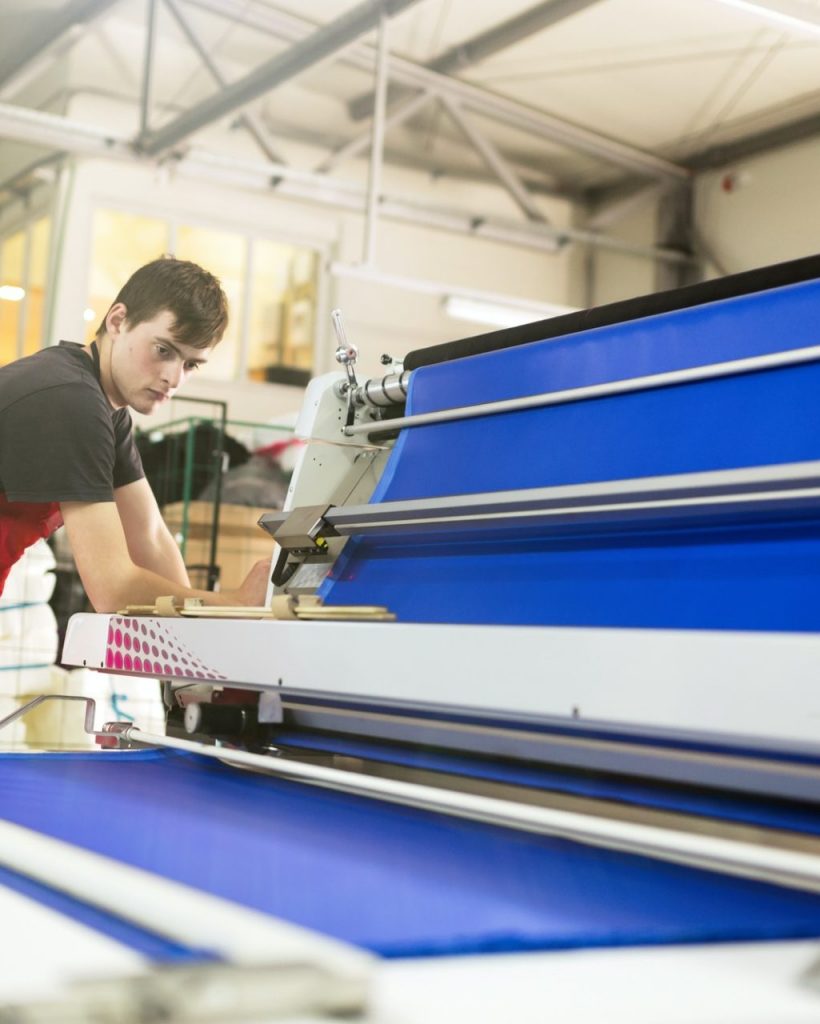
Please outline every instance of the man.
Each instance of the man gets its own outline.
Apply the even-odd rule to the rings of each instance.
[[[227,300],[216,278],[192,262],[163,257],[137,270],[117,295],[90,346],[64,342],[0,368],[0,593],[9,570],[31,543],[48,536],[64,522],[80,576],[89,599],[98,612],[113,612],[131,604],[151,604],[158,596],[198,597],[208,604],[262,605],[269,572],[268,562],[257,562],[238,591],[215,593],[192,589],[178,548],[163,521],[134,444],[129,407],[148,414],[170,399],[190,374],[205,363],[227,327]]]

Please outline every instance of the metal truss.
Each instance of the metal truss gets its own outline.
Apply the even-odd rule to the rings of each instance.
[[[574,15],[595,4],[601,0],[543,0],[543,1],[475,36],[453,46],[425,66],[430,70],[446,75],[454,75],[523,40]],[[357,120],[370,115],[373,105],[373,93],[357,97],[349,102],[348,108],[352,117]],[[408,91],[396,89],[389,94],[389,100],[402,99]]]
[[[665,159],[506,97],[391,54],[388,63],[391,82],[440,97],[447,96],[465,109],[500,122],[531,136],[559,143],[577,151],[583,152],[642,176],[685,183],[690,177],[689,170]],[[315,30],[315,26],[300,17],[273,10],[248,9],[240,0],[188,0],[189,5],[220,15],[292,42],[302,41]],[[346,49],[338,58],[343,63],[371,73],[375,60],[374,46],[360,41]]]
[[[227,83],[215,62],[181,10],[175,0],[164,0],[165,5],[189,43],[198,55],[216,83],[222,89],[227,88]],[[281,157],[268,142],[265,130],[256,115],[246,110],[240,115],[239,124],[250,134],[265,157],[276,164],[284,162]]]
[[[552,252],[567,242],[579,242],[603,249],[625,253],[641,258],[675,263],[691,261],[691,256],[676,250],[633,244],[593,231],[567,227],[558,228],[545,223],[510,221],[462,209],[450,208],[381,194],[378,201],[379,215],[391,220],[435,228],[480,239],[505,243],[544,252]],[[356,212],[364,212],[366,195],[358,184],[330,179],[326,176],[264,161],[244,160],[192,147],[182,156],[169,160],[168,165],[173,173],[212,183],[269,192],[274,181],[277,195]],[[71,154],[134,162],[135,157],[131,137],[114,129],[84,123],[60,116],[7,104],[0,104],[0,137],[66,151]]]
[[[353,43],[376,26],[382,16],[392,18],[420,0],[365,0],[361,4],[335,20],[315,30],[241,79],[181,114],[169,124],[155,130],[143,131],[136,141],[137,148],[146,155],[155,156],[171,149],[191,135],[222,117],[236,110]]]

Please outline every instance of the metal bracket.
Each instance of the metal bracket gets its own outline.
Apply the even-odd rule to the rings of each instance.
[[[98,745],[107,748],[129,749],[132,747],[145,745],[130,740],[129,732],[133,726],[133,722],[119,721],[105,723],[100,731],[94,725],[96,706],[94,698],[77,695],[53,694],[45,694],[33,698],[12,713],[0,719],[0,731],[28,714],[41,704],[50,701],[79,701],[85,704],[84,730],[87,735],[95,736]]]
[[[347,409],[346,426],[350,427],[354,423],[358,383],[355,372],[355,366],[358,356],[358,348],[348,342],[342,316],[341,310],[337,308],[331,312],[332,325],[337,341],[337,348],[335,354],[336,361],[345,368],[347,380],[337,385],[337,393],[340,398],[347,398]]]
[[[96,734],[94,724],[96,703],[93,698],[76,695],[50,694],[37,696],[10,714],[0,720],[0,731],[20,719],[26,716],[38,706],[48,701],[80,701],[86,704],[85,712],[84,729],[87,734]]]
[[[131,749],[147,745],[131,740],[130,733],[134,726],[132,722],[114,721],[105,723],[100,731],[96,735],[96,742],[103,749]]]
[[[325,518],[327,513],[333,507],[330,503],[320,505],[304,506],[292,510],[272,535],[281,548],[295,555],[324,555],[328,548],[326,537],[339,535]]]
[[[319,560],[327,557],[328,547],[326,536],[338,536],[336,531],[326,520],[326,515],[333,506],[328,504],[297,508],[285,514],[285,518],[272,530],[260,523],[274,538],[281,548],[272,572],[272,582],[279,587],[284,586],[301,564],[308,559]]]

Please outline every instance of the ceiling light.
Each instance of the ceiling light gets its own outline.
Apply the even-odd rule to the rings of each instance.
[[[577,311],[576,307],[541,302],[510,296],[505,294],[381,271],[369,265],[352,265],[335,262],[329,267],[333,276],[358,279],[372,283],[433,296],[441,299],[444,311],[453,318],[502,327],[528,323],[566,313]]]
[[[572,311],[571,307],[546,305],[537,310],[531,306],[525,307],[496,302],[492,302],[455,295],[450,295],[444,298],[443,308],[451,318],[500,327],[512,327]]]
[[[718,2],[755,14],[779,25],[820,36],[820,12],[816,5],[808,3],[807,0],[718,0]]]
[[[84,311],[83,316],[84,321],[91,322],[96,319],[96,315],[93,309],[87,307]]]
[[[19,286],[5,285],[0,285],[0,300],[4,300],[8,301],[17,302],[21,301],[25,296],[25,289]]]

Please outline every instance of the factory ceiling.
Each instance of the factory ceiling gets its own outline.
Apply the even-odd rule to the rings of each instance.
[[[37,111],[63,117],[69,132],[73,100],[84,95],[117,104],[117,143],[144,161],[176,158],[198,145],[228,153],[225,126],[242,133],[256,159],[340,185],[363,173],[373,137],[378,58],[382,53],[384,114],[376,116],[376,138],[386,169],[415,168],[435,177],[497,180],[508,191],[525,221],[540,219],[534,196],[543,192],[578,200],[639,186],[674,187],[690,180],[691,174],[820,133],[820,0],[464,0],[135,0],[1,0],[0,16],[0,138],[7,157],[16,145],[27,159],[4,162],[0,186],[13,193],[42,162],[79,145],[49,134]]]

